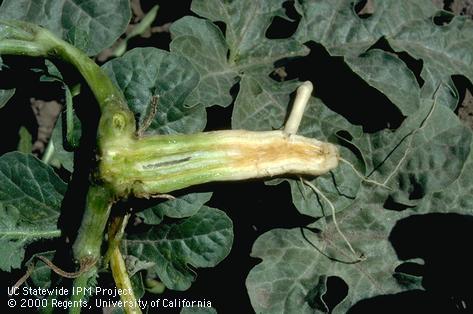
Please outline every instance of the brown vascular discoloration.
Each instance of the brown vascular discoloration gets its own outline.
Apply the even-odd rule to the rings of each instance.
[[[238,167],[249,168],[255,168],[253,176],[258,177],[263,177],[287,174],[296,174],[317,176],[326,173],[337,166],[339,157],[337,148],[330,143],[326,143],[296,135],[288,135],[275,138],[274,141],[263,143],[266,145],[260,145],[254,142],[250,145],[242,143],[237,147],[238,153],[238,157],[233,161]]]
[[[184,157],[186,158],[182,158],[175,160],[166,161],[154,163],[153,164],[143,165],[143,170],[152,169],[153,169],[165,166],[176,165],[190,160],[192,158],[190,157]]]

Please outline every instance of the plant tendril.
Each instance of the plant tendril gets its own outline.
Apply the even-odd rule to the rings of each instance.
[[[334,206],[332,202],[317,188],[311,183],[305,179],[301,178],[301,181],[308,186],[317,194],[321,196],[329,205],[331,209],[332,215],[332,220],[336,229],[338,233],[342,238],[348,247],[351,252],[355,257],[357,261],[361,261],[367,258],[362,256],[361,254],[361,258],[354,249],[349,241],[340,228],[336,218],[336,211]]]
[[[50,260],[43,256],[35,256],[42,261],[52,270],[57,274],[63,277],[68,278],[76,278],[88,271],[96,264],[96,261],[91,259],[85,259],[81,261],[79,270],[75,272],[67,272],[54,265]],[[35,267],[32,262],[28,267],[26,272],[13,286],[13,288],[19,288],[31,275]]]
[[[34,269],[34,265],[32,262],[28,267],[26,272],[13,286],[13,288],[19,288],[31,275]]]
[[[80,261],[80,267],[78,271],[74,272],[67,272],[61,269],[52,263],[50,260],[43,256],[37,256],[37,258],[44,262],[47,266],[57,274],[63,277],[68,278],[76,278],[83,274],[87,272],[96,264],[96,260],[85,258]]]
[[[367,177],[362,175],[354,166],[354,165],[347,160],[343,158],[340,157],[339,160],[349,165],[353,170],[357,176],[361,178],[362,181],[376,185],[384,188],[390,190],[392,190],[392,188],[388,186],[383,183],[378,182],[374,180],[368,179]]]

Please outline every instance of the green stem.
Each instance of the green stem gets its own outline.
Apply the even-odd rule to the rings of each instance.
[[[95,264],[91,269],[83,273],[73,281],[74,291],[79,291],[82,293],[76,293],[71,296],[71,301],[78,301],[73,304],[85,298],[85,292],[83,288],[90,287],[90,281],[94,280],[97,273],[98,266],[101,255],[101,247],[108,218],[110,213],[110,209],[113,201],[113,196],[106,187],[91,185],[88,192],[86,202],[86,206],[76,240],[73,245],[73,250],[74,258],[82,264],[86,261],[91,261]],[[71,307],[71,313],[80,313],[80,307]]]
[[[59,58],[75,66],[88,83],[94,94],[99,104],[102,111],[108,106],[126,106],[123,97],[117,87],[114,86],[112,82],[88,56],[70,44],[58,38],[47,30],[36,25],[25,22],[13,20],[0,20],[0,26],[2,29],[2,36],[0,39],[0,54],[26,55],[29,56],[41,56],[47,58]],[[116,101],[115,104],[112,100]]]
[[[119,247],[124,234],[125,228],[128,223],[128,220],[131,214],[124,214],[126,215],[113,217],[110,221],[108,228],[108,247],[106,252],[103,258],[103,266],[106,267],[109,263],[112,253],[115,249]]]
[[[73,99],[71,91],[68,86],[64,84],[65,95],[66,105],[66,138],[68,143],[73,147],[77,147],[78,143],[76,141],[74,137],[74,118]]]
[[[121,300],[123,301],[125,313],[130,314],[141,314],[142,312],[135,297],[132,285],[126,269],[126,266],[120,251],[119,247],[115,246],[111,253],[110,261],[110,265],[115,283],[118,289],[123,289],[121,290],[125,292],[120,295]]]
[[[76,278],[73,283],[74,294],[72,294],[70,300],[72,305],[69,309],[69,314],[80,314],[83,307],[81,305],[87,297],[84,289],[77,289],[80,288],[85,288],[90,286],[90,279],[96,276],[96,269],[92,269],[87,272]]]
[[[80,260],[86,257],[91,257],[97,260],[100,256],[100,249],[104,232],[113,200],[113,196],[107,188],[102,186],[91,185],[87,195],[86,206],[81,225],[78,232],[78,235],[73,246],[74,257],[78,260]]]
[[[52,138],[51,138],[48,143],[48,145],[47,145],[43,155],[42,160],[45,164],[47,164],[51,161],[50,160],[54,153],[55,149],[54,142]]]
[[[124,134],[133,134],[136,130],[134,117],[132,113],[129,109],[121,92],[95,62],[78,49],[66,42],[58,38],[47,30],[36,25],[21,21],[7,20],[0,20],[0,28],[2,32],[0,39],[0,54],[6,54],[42,57],[62,60],[71,64],[77,69],[86,81],[93,93],[99,105],[102,114],[98,132],[99,136],[99,145],[109,137],[121,136]],[[116,129],[111,130],[110,126],[112,121],[117,119],[121,121],[121,129],[117,135]]]
[[[122,56],[126,52],[127,46],[128,41],[132,38],[136,36],[141,35],[149,29],[154,21],[157,15],[159,9],[159,5],[155,5],[143,18],[139,23],[134,25],[133,29],[131,31],[126,37],[126,38],[121,41],[120,42],[117,47],[114,48],[113,53],[114,56]]]
[[[88,84],[96,99],[100,108],[101,114],[97,135],[98,139],[99,157],[101,153],[101,146],[108,141],[123,137],[129,138],[136,132],[134,116],[129,109],[121,92],[95,62],[75,47],[58,38],[47,30],[33,24],[20,21],[6,21],[0,20],[0,54],[6,54],[42,57],[62,60],[75,66]],[[87,287],[97,274],[99,260],[101,256],[101,246],[113,199],[113,196],[108,188],[96,185],[91,185],[87,195],[86,206],[81,224],[73,248],[74,259],[82,265],[87,261],[94,263],[94,267],[83,273],[74,280],[75,291],[82,291]],[[79,301],[85,298],[84,293],[74,293],[71,298],[72,301]],[[68,108],[68,134],[71,134],[72,108]],[[71,307],[71,313],[80,313],[81,307]],[[66,93],[68,104],[72,105],[70,93]]]

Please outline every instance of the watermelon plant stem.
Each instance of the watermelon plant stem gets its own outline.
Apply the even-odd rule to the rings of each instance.
[[[72,293],[71,298],[72,304],[76,304],[85,298],[85,288],[94,285],[95,278],[97,275],[98,266],[101,256],[101,247],[105,229],[108,219],[113,201],[113,196],[108,188],[98,185],[90,185],[86,200],[86,206],[76,240],[73,245],[73,254],[75,259],[82,265],[87,260],[95,264],[90,270],[86,271],[74,280],[73,287],[73,291],[79,291],[82,293]],[[80,307],[70,307],[70,313],[80,313]]]
[[[18,21],[0,21],[0,54],[10,54],[34,56],[63,60],[75,66],[84,78],[95,96],[101,112],[97,134],[97,156],[98,166],[92,173],[82,221],[73,248],[74,259],[82,266],[86,261],[94,265],[74,280],[74,288],[84,288],[93,285],[102,257],[102,244],[112,205],[115,200],[133,195],[146,198],[213,181],[230,181],[277,176],[287,174],[316,176],[326,173],[338,165],[339,158],[338,149],[332,144],[296,135],[304,109],[312,90],[312,83],[306,82],[299,90],[294,107],[285,130],[279,131],[256,132],[241,130],[219,131],[186,135],[143,135],[137,131],[134,115],[129,109],[121,92],[100,68],[85,54],[41,27]],[[132,287],[117,243],[113,243],[106,260],[110,259],[112,271],[117,287]],[[85,298],[85,294],[72,294],[71,301],[79,301]],[[71,313],[80,313],[80,307],[71,307]]]

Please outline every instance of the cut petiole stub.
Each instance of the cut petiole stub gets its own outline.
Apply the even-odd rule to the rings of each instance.
[[[284,131],[288,134],[296,134],[298,130],[301,121],[306,107],[310,98],[311,94],[313,90],[313,84],[309,81],[305,81],[297,90],[296,97],[291,111],[288,119],[285,126]]]

